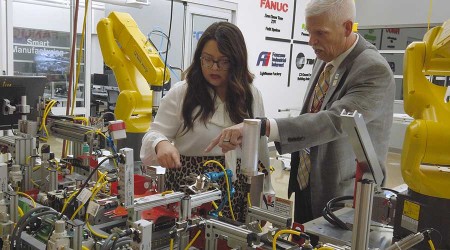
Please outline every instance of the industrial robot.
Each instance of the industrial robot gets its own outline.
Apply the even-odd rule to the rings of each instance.
[[[98,37],[105,64],[109,66],[113,71],[117,81],[120,92],[117,101],[115,111],[116,119],[125,121],[127,139],[123,141],[125,145],[135,148],[139,148],[142,137],[148,131],[152,117],[155,113],[160,102],[162,90],[165,83],[169,81],[170,75],[168,68],[165,66],[157,50],[149,39],[141,32],[133,18],[128,13],[116,12],[111,12],[107,18],[101,19],[97,26]],[[135,158],[138,158],[138,151],[136,151]]]
[[[450,76],[450,19],[442,25],[429,30],[424,37],[423,41],[411,43],[405,51],[404,64],[404,84],[403,88],[404,102],[404,108],[407,114],[414,118],[406,130],[401,161],[402,176],[408,187],[407,192],[399,195],[396,209],[394,231],[394,239],[400,239],[412,233],[420,232],[429,228],[434,229],[440,233],[431,232],[434,241],[437,245],[436,249],[450,249],[450,172],[448,167],[450,163],[450,132],[449,128],[450,120],[450,105],[446,96],[447,87],[437,85],[431,81],[433,76]],[[427,249],[425,241],[419,249]]]

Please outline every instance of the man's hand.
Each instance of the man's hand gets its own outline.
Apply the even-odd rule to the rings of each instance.
[[[177,168],[181,167],[180,156],[180,155],[177,149],[168,141],[162,141],[157,144],[157,145],[155,149],[157,153],[157,159],[159,163],[162,167],[169,168]]]
[[[231,150],[235,149],[242,144],[243,123],[239,123],[241,124],[238,124],[222,130],[222,132],[215,138],[214,138],[205,150],[205,152],[209,152],[217,145],[222,148],[222,152],[225,153]]]

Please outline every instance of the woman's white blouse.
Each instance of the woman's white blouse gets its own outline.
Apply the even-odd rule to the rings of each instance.
[[[155,148],[158,143],[163,140],[167,140],[173,143],[181,155],[190,156],[219,156],[223,155],[221,148],[217,146],[208,153],[204,152],[205,149],[216,136],[218,136],[223,129],[234,125],[229,116],[224,103],[219,98],[215,98],[216,111],[206,125],[198,118],[194,123],[193,128],[186,133],[182,133],[183,125],[182,106],[187,90],[187,83],[183,81],[178,83],[170,89],[162,100],[157,114],[148,131],[142,141],[142,145],[140,155],[142,162],[146,165],[159,165],[157,162]],[[264,109],[261,94],[252,84],[251,86],[254,99],[253,109],[255,117],[264,117]],[[268,163],[267,140],[263,136],[260,141],[260,160],[266,167]],[[238,158],[241,153],[237,152]],[[197,113],[195,109],[193,113]],[[261,152],[262,148],[264,152]]]

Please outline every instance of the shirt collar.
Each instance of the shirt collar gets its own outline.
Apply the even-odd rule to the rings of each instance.
[[[330,62],[328,63],[333,65],[333,67],[330,72],[331,75],[335,75],[334,74],[337,70],[340,65],[344,60],[351,52],[355,47],[358,42],[359,38],[359,35],[356,33],[357,38],[352,46],[347,50],[336,58]]]

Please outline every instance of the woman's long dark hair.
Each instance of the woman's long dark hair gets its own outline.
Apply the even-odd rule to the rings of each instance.
[[[230,62],[230,67],[228,70],[228,82],[226,94],[226,109],[230,116],[232,122],[239,123],[248,118],[253,118],[253,108],[252,110],[253,98],[251,86],[254,76],[250,73],[247,62],[248,56],[244,38],[238,27],[228,22],[217,22],[208,27],[204,32],[198,42],[191,66],[187,70],[186,80],[188,85],[187,91],[183,102],[182,113],[184,121],[183,131],[187,131],[193,128],[194,120],[199,119],[206,124],[207,120],[215,113],[215,98],[218,98],[216,94],[212,97],[209,92],[212,87],[203,76],[201,65],[201,54],[206,43],[211,40],[215,40],[221,53],[229,58]],[[194,114],[194,108],[199,107],[198,111]]]

